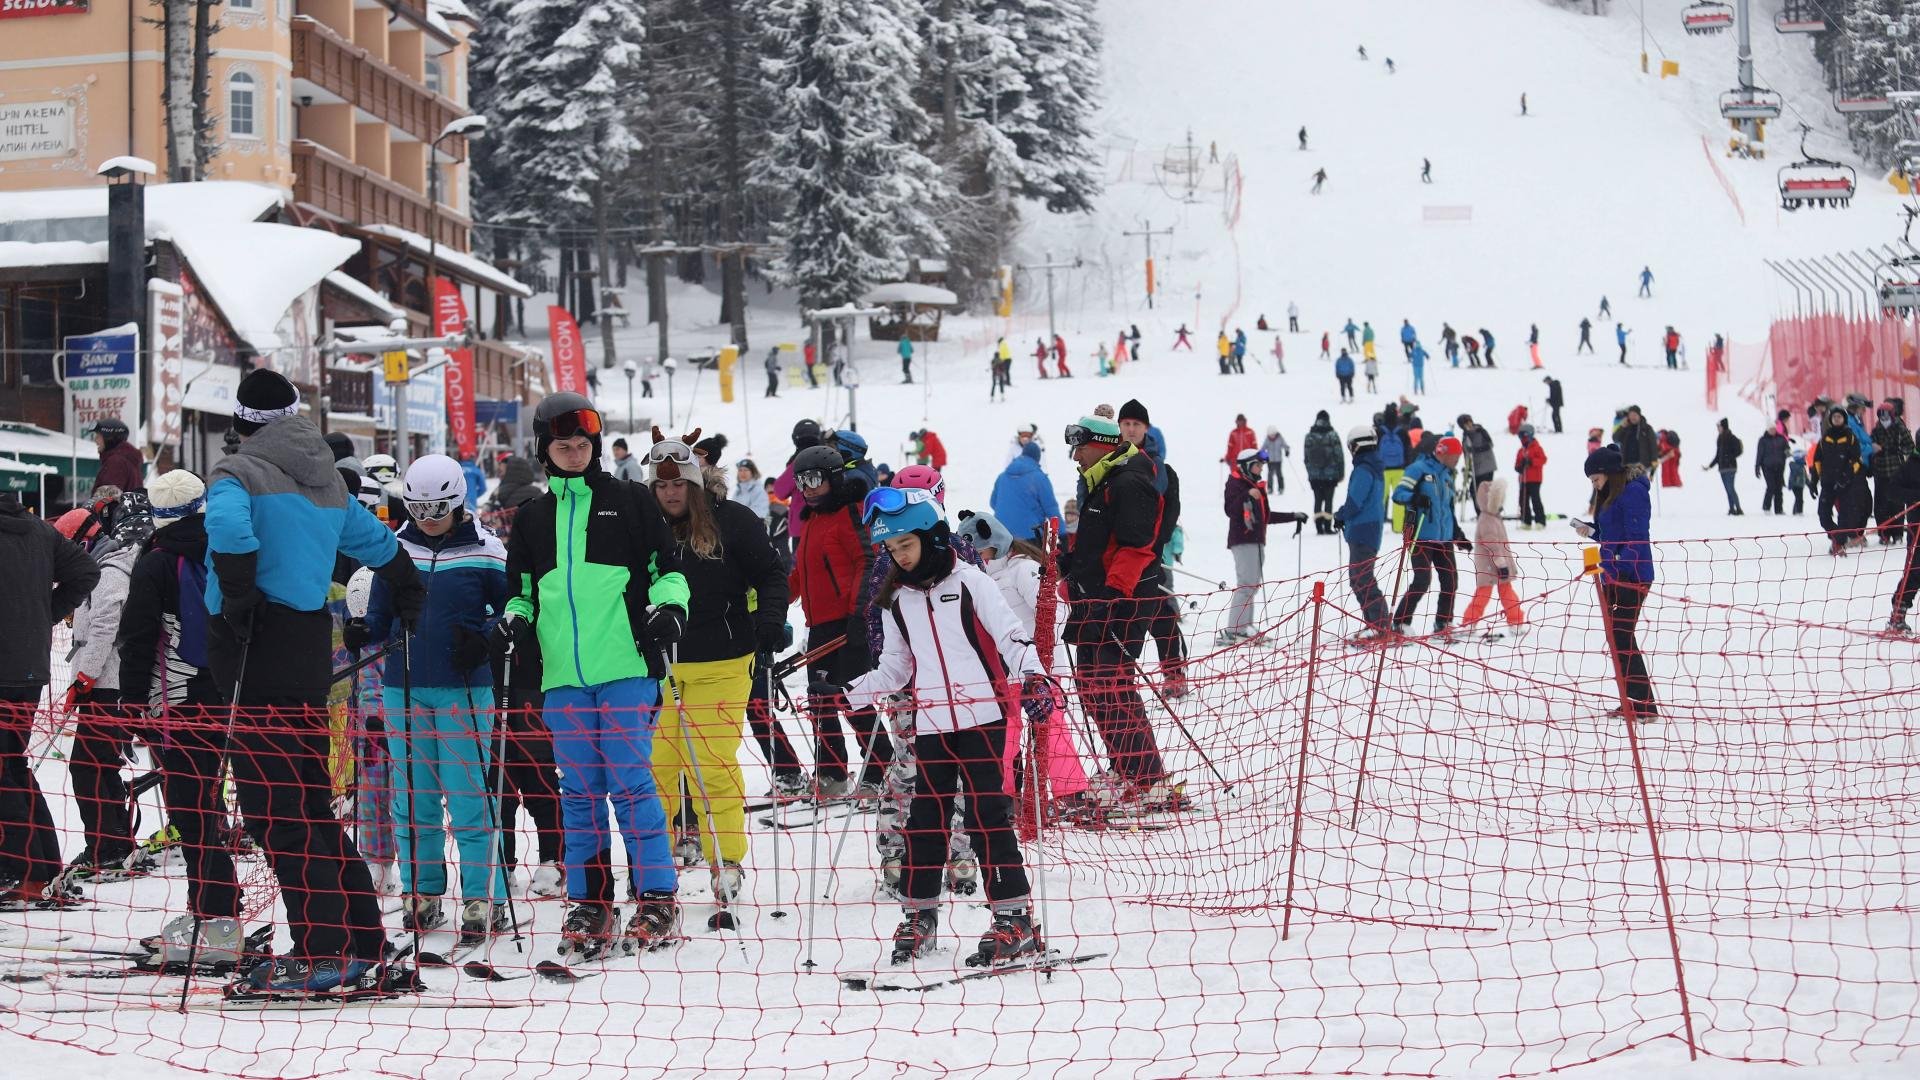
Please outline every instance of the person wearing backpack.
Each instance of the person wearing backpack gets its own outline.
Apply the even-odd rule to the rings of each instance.
[[[186,912],[169,919],[157,934],[142,940],[153,964],[215,970],[240,963],[244,944],[241,901],[218,791],[224,769],[223,714],[227,693],[213,678],[208,658],[209,616],[206,603],[205,483],[191,471],[174,470],[158,476],[148,490],[155,529],[134,563],[120,622],[120,685],[124,706],[158,758],[163,779],[161,793],[169,825],[178,835],[187,875]]]
[[[1317,535],[1332,535],[1334,531],[1333,492],[1346,475],[1346,461],[1340,438],[1333,428],[1327,410],[1317,412],[1315,423],[1304,438],[1303,463],[1313,495],[1312,515]]]
[[[1702,470],[1718,468],[1728,499],[1730,516],[1739,516],[1743,514],[1735,488],[1734,482],[1740,456],[1744,450],[1742,442],[1730,429],[1729,421],[1723,417],[1718,422],[1715,456]]]
[[[1764,481],[1762,513],[1772,510],[1777,516],[1784,513],[1785,474],[1790,454],[1789,441],[1778,426],[1770,425],[1763,432],[1758,441],[1754,471],[1756,476]]]

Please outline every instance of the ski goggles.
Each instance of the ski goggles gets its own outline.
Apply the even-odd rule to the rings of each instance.
[[[1083,425],[1075,423],[1066,426],[1063,436],[1064,444],[1069,448],[1074,448],[1084,444],[1095,443],[1110,445],[1117,445],[1118,440],[1114,437],[1097,432]]]
[[[685,468],[694,468],[697,463],[694,451],[684,442],[677,440],[666,440],[652,445],[648,453],[647,461],[651,464],[657,465],[666,462],[671,462]]]
[[[422,501],[404,501],[408,513],[414,520],[439,520],[448,517],[460,505],[459,500],[442,499]]]
[[[796,474],[795,479],[796,483],[802,491],[827,485],[829,481],[829,474],[824,470],[810,469]]]
[[[556,439],[565,439],[580,435],[589,436],[599,435],[603,429],[603,421],[600,413],[593,409],[580,409],[554,416],[546,421],[549,434]]]
[[[863,523],[871,523],[877,515],[898,513],[913,504],[932,503],[937,506],[938,502],[929,490],[914,488],[880,488],[872,492],[865,501],[862,517]]]

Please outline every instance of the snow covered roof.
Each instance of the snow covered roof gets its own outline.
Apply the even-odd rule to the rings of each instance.
[[[99,454],[90,438],[78,438],[73,434],[55,431],[20,421],[8,421],[0,424],[0,454],[16,457],[22,455],[65,457],[77,457],[83,460],[96,460]]]
[[[470,255],[442,246],[432,249],[440,264],[495,290],[524,298],[533,297],[533,290],[492,266]],[[381,224],[364,227],[364,232],[402,242],[418,254],[426,256],[430,249],[428,240],[416,233],[390,225]]]
[[[292,303],[360,250],[360,242],[322,230],[266,223],[206,221],[188,229],[176,230],[172,239],[235,330],[252,347],[264,351],[283,345],[276,328]]]
[[[108,261],[107,242],[60,241],[42,242],[0,241],[0,268],[34,267],[43,266],[103,264]]]
[[[476,26],[479,20],[473,11],[461,0],[429,0],[428,7],[430,14],[436,14],[446,19],[465,21]]]
[[[903,303],[942,306],[952,306],[958,303],[957,295],[951,291],[941,287],[915,283],[897,282],[880,285],[861,297],[862,302],[870,304],[888,304]]]
[[[242,181],[206,181],[202,182],[150,184],[145,187],[146,226],[149,239],[165,239],[178,229],[209,221],[256,221],[285,202],[285,195],[278,187]],[[107,186],[95,185],[83,187],[0,192],[0,241],[106,240]]]
[[[336,288],[389,320],[405,318],[406,312],[377,291],[342,271],[335,270],[325,275],[324,280],[326,284]]]

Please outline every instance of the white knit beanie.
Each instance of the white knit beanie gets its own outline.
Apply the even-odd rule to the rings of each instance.
[[[148,498],[151,505],[152,517],[158,521],[174,521],[204,509],[206,488],[202,479],[189,470],[177,469],[159,475],[148,487]]]

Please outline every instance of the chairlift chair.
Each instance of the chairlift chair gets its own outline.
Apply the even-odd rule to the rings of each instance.
[[[1784,101],[1780,93],[1762,88],[1736,88],[1720,95],[1720,112],[1723,118],[1732,121],[1761,120],[1771,120],[1781,116],[1784,106]]]
[[[1894,256],[1876,269],[1876,284],[1883,315],[1889,318],[1905,317],[1920,309],[1920,256]]]
[[[1886,89],[1874,87],[1844,87],[1835,90],[1833,100],[1835,110],[1843,114],[1861,114],[1865,115],[1884,114],[1894,111],[1895,106]]]
[[[1802,160],[1788,165],[1780,170],[1778,177],[1782,208],[1791,211],[1807,206],[1826,208],[1847,206],[1855,194],[1858,174],[1854,168],[1839,162],[1814,157],[1806,150],[1806,139],[1811,130],[1809,126],[1801,125],[1801,150]]]
[[[1722,33],[1735,25],[1735,13],[1732,4],[1702,0],[1686,7],[1682,13],[1684,31],[1694,35],[1708,35]]]
[[[1811,0],[1785,0],[1782,9],[1775,15],[1775,27],[1777,32],[1785,34],[1798,33],[1823,33],[1829,28],[1820,8]]]

